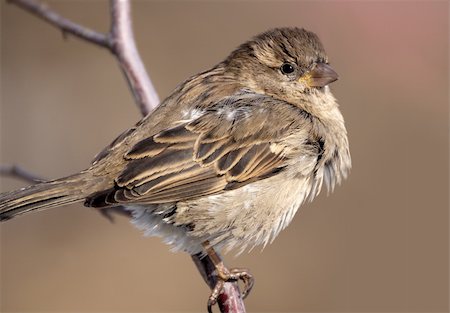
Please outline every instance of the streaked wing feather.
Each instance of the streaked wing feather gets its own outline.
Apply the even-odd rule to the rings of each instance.
[[[166,130],[164,130],[154,136],[153,137],[153,138],[155,142],[166,143],[173,143],[177,144],[185,142],[191,142],[196,140],[198,136],[194,133],[190,132],[186,132],[185,126],[184,124],[180,124],[180,125],[174,127]]]
[[[170,145],[158,143],[154,141],[153,136],[142,140],[135,145],[134,145],[132,149],[126,153],[124,157],[129,160],[136,159],[141,159],[145,157],[152,157],[157,155],[165,150]]]
[[[174,170],[170,173],[160,176],[157,178],[150,180],[144,184],[133,188],[139,195],[146,195],[148,196],[155,193],[181,185],[187,184],[206,178],[210,178],[211,174],[207,170],[202,168],[199,165],[195,164],[188,168],[180,171]]]
[[[196,152],[194,156],[195,157],[195,161],[200,162],[206,159],[212,155],[215,151],[222,151],[222,149],[227,142],[228,142],[227,138],[222,139],[214,141],[204,142],[201,141],[201,138],[198,139],[194,147]]]
[[[232,169],[240,160],[242,156],[248,152],[251,148],[251,146],[244,146],[246,147],[239,148],[232,150],[231,150],[224,154],[219,158],[218,159],[216,163],[216,169],[219,174],[224,174]]]
[[[133,188],[134,185],[140,185],[148,181],[148,178],[153,176],[155,173],[162,172],[168,169],[175,168],[181,169],[184,166],[192,162],[193,148],[185,149],[173,151],[174,150],[166,150],[159,154],[153,157],[145,157],[140,159],[136,159],[129,162],[120,176],[116,180],[119,187],[124,187]]]
[[[271,131],[266,112],[252,102],[253,107],[248,105],[247,111],[240,106],[233,114],[232,120],[224,107],[209,110],[195,120],[182,123],[138,142],[125,155],[127,162],[125,168],[116,180],[115,187],[92,196],[86,204],[94,206],[106,206],[121,203],[161,203],[181,201],[222,192],[226,190],[237,188],[251,182],[268,177],[285,167],[285,157],[281,150],[271,151],[271,141],[281,137],[283,130],[277,129],[271,137],[266,133]],[[265,124],[252,125],[252,118]],[[271,110],[269,105],[266,110]]]
[[[182,201],[188,199],[198,198],[199,197],[218,193],[224,190],[224,189],[227,184],[225,177],[212,177],[205,179],[196,181],[195,184],[186,184],[175,187],[170,188],[163,191],[158,192],[147,195],[144,197],[142,199],[144,203],[162,203]]]

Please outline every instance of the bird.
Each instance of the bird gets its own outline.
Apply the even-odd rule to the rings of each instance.
[[[347,132],[342,114],[329,85],[338,79],[338,75],[331,66],[321,41],[315,33],[298,27],[282,27],[272,29],[257,35],[239,46],[214,67],[189,78],[177,86],[158,108],[121,134],[96,156],[88,168],[73,175],[0,194],[0,220],[4,221],[30,212],[81,202],[86,206],[105,211],[119,207],[130,216],[133,223],[147,235],[160,237],[176,251],[210,256],[216,267],[218,282],[208,301],[208,308],[215,304],[224,282],[241,279],[245,282],[244,294],[247,295],[253,284],[253,277],[245,270],[226,268],[215,253],[235,250],[238,254],[258,246],[266,246],[290,223],[300,206],[316,197],[324,185],[330,192],[348,176],[351,166],[351,159]]]

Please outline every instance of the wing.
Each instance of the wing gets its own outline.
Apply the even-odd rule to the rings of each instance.
[[[124,169],[115,180],[115,187],[92,195],[87,202],[88,206],[103,207],[126,203],[171,203],[219,193],[236,188],[251,182],[269,177],[286,167],[287,158],[284,147],[279,140],[289,135],[296,116],[293,112],[299,110],[294,107],[282,110],[274,109],[282,105],[291,106],[268,97],[252,93],[242,93],[225,99],[207,110],[196,109],[196,118],[180,122],[172,127],[138,142],[123,156],[127,161]]]

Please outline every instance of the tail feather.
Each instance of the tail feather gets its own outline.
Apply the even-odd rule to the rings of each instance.
[[[17,190],[0,194],[0,221],[8,220],[16,216],[21,215],[34,210],[41,210],[83,201],[86,196],[91,193],[86,186],[86,180],[82,174],[72,176],[52,181],[40,183]]]

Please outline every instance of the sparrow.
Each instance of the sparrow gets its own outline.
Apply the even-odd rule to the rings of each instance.
[[[134,224],[148,235],[160,237],[176,251],[209,255],[217,267],[218,283],[209,300],[209,306],[215,303],[224,281],[243,279],[245,286],[244,295],[248,294],[254,280],[246,270],[227,269],[217,257],[216,252],[234,250],[240,253],[259,245],[266,246],[289,224],[300,206],[318,195],[323,185],[330,191],[346,177],[351,167],[348,139],[343,117],[328,85],[339,77],[329,64],[324,48],[316,34],[301,28],[276,28],[260,34],[239,46],[223,61],[206,71],[191,77],[179,85],[155,110],[119,136],[96,156],[89,168],[71,176],[41,183],[0,195],[0,220],[6,220],[30,212],[80,202],[87,206],[106,210],[120,206],[129,213]]]

